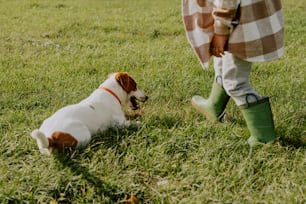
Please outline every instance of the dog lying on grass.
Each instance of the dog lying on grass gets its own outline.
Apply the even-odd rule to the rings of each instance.
[[[137,101],[145,102],[149,97],[137,88],[137,84],[133,78],[126,72],[119,72],[109,75],[107,80],[102,83],[89,97],[81,101],[80,103],[66,106],[59,110],[50,117],[45,120],[39,129],[32,131],[31,135],[36,141],[40,152],[44,154],[50,154],[54,148],[61,151],[67,148],[76,148],[83,147],[88,144],[92,137],[94,135],[111,127],[125,127],[129,126],[131,122],[127,120],[121,106],[127,106],[134,110],[136,110],[140,108]]]

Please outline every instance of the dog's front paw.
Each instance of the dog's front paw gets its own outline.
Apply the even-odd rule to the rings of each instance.
[[[137,128],[141,127],[142,124],[140,123],[142,122],[136,121],[127,120],[125,121],[124,122],[117,125],[118,128]]]
[[[130,123],[129,127],[138,129],[142,127],[142,123],[139,121],[129,121]]]
[[[127,127],[131,126],[132,122],[129,120],[125,120],[127,121],[124,121],[122,125],[123,127]]]

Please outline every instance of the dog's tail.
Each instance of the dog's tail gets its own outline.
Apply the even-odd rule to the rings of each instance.
[[[39,149],[42,154],[49,154],[51,153],[49,149],[49,143],[48,139],[45,135],[44,133],[37,129],[35,129],[31,134],[32,138],[36,140],[37,144]]]

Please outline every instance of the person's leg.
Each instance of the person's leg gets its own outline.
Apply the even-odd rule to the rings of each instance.
[[[249,102],[255,102],[256,100],[261,98],[261,97],[255,89],[251,86],[250,81],[250,75],[251,71],[252,63],[238,58],[227,52],[226,51],[224,57],[223,55],[222,77],[223,82],[223,86],[226,91],[228,95],[232,97],[238,107],[239,106],[245,104],[246,104],[246,94],[251,94],[255,96],[253,98],[249,98]]]
[[[216,121],[220,121],[224,115],[225,111],[224,111],[227,104],[229,100],[229,97],[222,86],[222,58],[214,58],[215,79],[214,80],[209,98],[207,99],[206,99],[201,96],[193,96],[192,99],[192,104],[198,111],[206,116],[209,120]]]
[[[229,96],[233,98],[237,106],[239,106],[243,115],[251,135],[247,142],[252,146],[258,143],[267,143],[276,139],[276,134],[275,134],[273,118],[271,109],[268,97],[263,97],[258,94],[250,84],[250,75],[252,63],[243,60],[236,57],[227,52],[223,58],[222,76],[223,84],[224,88]]]

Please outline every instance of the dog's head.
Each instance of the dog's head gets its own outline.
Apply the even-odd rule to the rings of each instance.
[[[131,109],[136,110],[140,108],[138,101],[145,102],[148,98],[148,96],[142,92],[142,91],[137,88],[137,84],[133,78],[126,72],[117,72],[119,73],[115,73],[115,78],[116,80],[122,88],[127,94],[127,99],[126,97],[125,105],[129,106]]]

